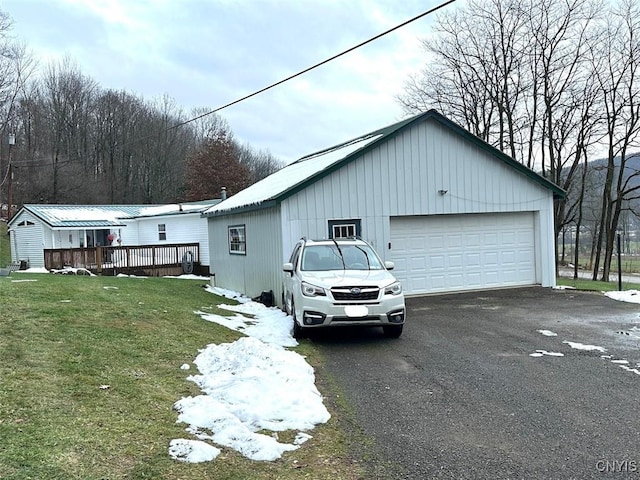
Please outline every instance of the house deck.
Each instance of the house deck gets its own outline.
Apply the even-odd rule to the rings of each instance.
[[[45,268],[49,270],[60,269],[66,267],[85,268],[95,274],[104,275],[130,274],[137,275],[154,276],[177,275],[188,273],[203,275],[209,275],[208,267],[201,265],[199,243],[184,244],[125,246],[101,246],[90,248],[61,248],[44,250],[44,256]]]

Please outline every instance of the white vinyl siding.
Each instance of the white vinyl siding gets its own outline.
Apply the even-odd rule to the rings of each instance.
[[[362,238],[373,243],[385,260],[390,260],[387,247],[390,240],[390,218],[395,216],[530,211],[543,211],[545,216],[552,215],[551,192],[461,137],[452,133],[434,121],[427,121],[410,128],[283,201],[282,206],[285,249],[290,249],[301,236],[312,238],[326,238],[326,220],[334,218],[360,218],[362,222]],[[448,191],[443,196],[439,190]]]
[[[27,213],[23,213],[20,217],[14,220],[10,234],[11,250],[11,257],[12,261],[28,260],[30,267],[37,268],[44,268],[43,237],[43,226],[39,220]],[[22,222],[26,223],[21,226]]]
[[[210,266],[207,220],[201,217],[199,213],[175,215],[169,215],[162,217],[141,218],[137,220],[137,235],[138,245],[176,244],[189,243],[198,243],[200,251],[200,258],[202,266]],[[160,241],[158,239],[159,231],[157,226],[161,224],[165,226],[166,240]],[[134,243],[127,243],[127,238],[129,235],[128,228],[123,230],[123,245],[131,245]]]
[[[209,218],[209,230],[212,283],[234,291],[240,292],[250,297],[258,297],[262,291],[273,290],[275,299],[279,302],[282,292],[282,265],[286,261],[281,249],[282,241],[278,207],[244,214]],[[245,225],[246,255],[233,254],[229,252],[228,226]],[[290,255],[290,251],[286,253],[286,259]]]
[[[371,243],[384,260],[393,260],[396,252],[389,247],[392,243],[392,219],[396,217],[449,215],[471,218],[471,214],[503,214],[527,212],[528,222],[534,224],[529,230],[528,258],[533,259],[532,272],[523,282],[551,286],[555,285],[553,217],[553,192],[546,187],[490,153],[432,119],[428,119],[406,128],[375,147],[346,162],[330,173],[297,188],[297,192],[283,199],[275,209],[253,211],[252,215],[273,219],[257,233],[247,222],[247,242],[255,235],[262,237],[275,234],[274,229],[278,228],[281,239],[277,254],[281,262],[288,259],[295,244],[301,237],[320,239],[328,237],[328,221],[338,219],[361,219],[361,237]],[[226,226],[243,223],[247,215],[231,215],[217,218],[211,224],[223,229],[219,241],[212,241],[212,248],[227,250]],[[245,274],[238,271],[223,273],[224,264],[215,269],[235,287],[218,282],[220,286],[237,289],[246,282],[254,283],[254,279],[231,278]],[[257,265],[252,275],[263,274]],[[248,293],[261,293],[254,286]],[[274,268],[280,274],[281,264]],[[274,212],[279,210],[279,216],[274,217]]]
[[[530,285],[536,283],[536,273],[534,217],[531,212],[516,213],[451,215],[441,215],[418,217],[391,218],[391,229],[392,259],[395,263],[394,275],[401,281],[406,294],[436,293],[510,286]]]

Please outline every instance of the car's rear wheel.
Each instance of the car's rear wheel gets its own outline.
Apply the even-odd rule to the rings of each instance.
[[[383,332],[386,337],[391,338],[398,338],[401,336],[403,329],[403,325],[385,325],[381,328],[383,328]]]
[[[305,337],[306,335],[306,330],[304,327],[300,326],[296,319],[295,306],[292,300],[291,305],[291,314],[293,322],[293,337],[297,339],[301,339]]]

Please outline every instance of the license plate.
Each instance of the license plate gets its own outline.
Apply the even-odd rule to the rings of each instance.
[[[347,317],[354,318],[364,317],[368,315],[368,310],[367,306],[357,305],[350,305],[345,307],[345,313]]]

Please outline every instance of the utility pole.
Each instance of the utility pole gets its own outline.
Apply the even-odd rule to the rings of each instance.
[[[8,137],[8,141],[9,145],[8,150],[8,194],[7,217],[7,221],[10,221],[12,217],[13,191],[12,185],[13,181],[12,161],[11,156],[11,151],[12,147],[15,143],[15,134],[10,133]]]

